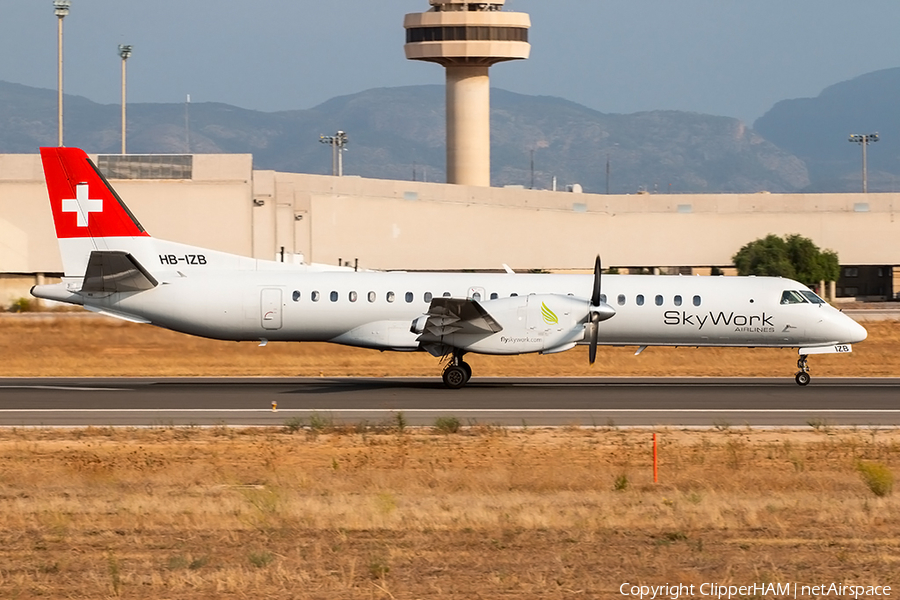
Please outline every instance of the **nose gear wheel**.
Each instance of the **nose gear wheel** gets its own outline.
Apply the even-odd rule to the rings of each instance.
[[[795,375],[795,380],[798,385],[805,386],[809,384],[811,380],[809,373],[808,359],[807,355],[801,355],[798,360],[797,365],[800,370]]]

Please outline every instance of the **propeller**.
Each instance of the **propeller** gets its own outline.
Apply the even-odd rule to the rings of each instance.
[[[593,285],[590,308],[589,317],[591,324],[589,339],[589,360],[591,365],[595,363],[599,334],[599,323],[610,318],[615,315],[615,310],[605,302],[601,300],[601,283],[602,265],[600,255],[595,258]]]

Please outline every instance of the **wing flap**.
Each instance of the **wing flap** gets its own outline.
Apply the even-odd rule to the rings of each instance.
[[[455,333],[470,334],[492,334],[502,331],[502,327],[476,300],[440,297],[433,298],[427,314],[427,321],[424,328],[425,333],[420,337],[420,341],[427,341],[421,338],[437,338]]]

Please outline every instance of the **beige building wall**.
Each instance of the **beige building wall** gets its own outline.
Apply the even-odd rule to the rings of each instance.
[[[359,259],[360,268],[424,270],[498,269],[505,263],[516,269],[588,269],[599,252],[606,266],[655,268],[727,266],[741,245],[768,234],[802,234],[822,247],[838,251],[842,265],[900,265],[900,225],[894,214],[900,207],[900,194],[838,194],[600,195],[284,173],[252,169],[251,155],[194,155],[193,180],[112,180],[113,185],[148,231],[159,238],[265,259],[283,260],[329,263]],[[7,305],[11,294],[19,298],[40,273],[60,273],[61,264],[38,155],[0,155],[0,275],[0,305]]]

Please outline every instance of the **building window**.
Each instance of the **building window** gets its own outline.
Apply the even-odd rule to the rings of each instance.
[[[859,276],[859,272],[858,268],[854,267],[845,267],[844,270],[844,276],[854,278]]]
[[[109,179],[192,179],[192,155],[148,155],[130,154],[128,155],[98,155],[98,169]]]
[[[407,43],[454,41],[507,41],[528,42],[528,29],[519,27],[471,26],[449,26],[441,27],[420,27],[407,29]]]

